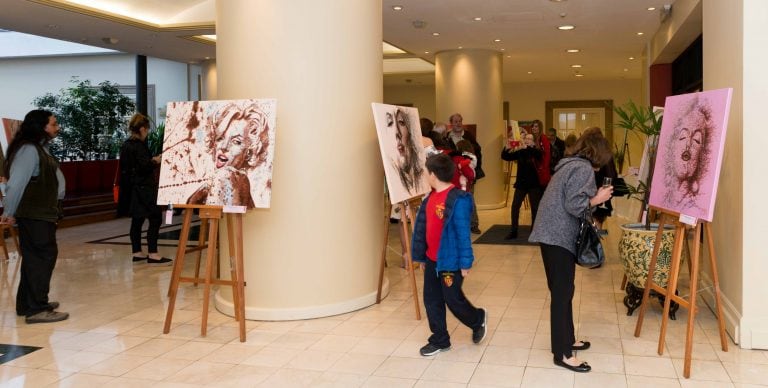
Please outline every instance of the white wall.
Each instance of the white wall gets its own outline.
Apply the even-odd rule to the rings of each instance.
[[[0,117],[6,117],[22,119],[27,112],[33,108],[32,100],[47,93],[58,93],[60,89],[71,86],[69,82],[72,76],[77,76],[82,80],[89,79],[94,85],[106,80],[122,85],[135,85],[135,56],[128,54],[109,54],[103,55],[44,57],[14,58],[0,58]],[[164,106],[169,101],[188,101],[188,71],[187,64],[154,58],[147,58],[147,83],[155,85],[156,97],[156,109]],[[192,66],[189,72],[190,78],[196,77],[195,72],[199,73],[199,66]],[[197,88],[193,85],[192,91]]]

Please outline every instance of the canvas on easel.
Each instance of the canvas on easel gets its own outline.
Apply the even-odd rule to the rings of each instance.
[[[664,110],[664,114],[649,201],[649,205],[707,221],[712,221],[718,181],[722,162],[732,90],[729,88],[667,97]]]

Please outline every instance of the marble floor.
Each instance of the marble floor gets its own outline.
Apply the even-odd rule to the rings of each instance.
[[[247,343],[239,343],[235,320],[212,309],[207,338],[199,335],[202,292],[191,285],[182,286],[170,335],[161,334],[171,268],[131,264],[129,246],[84,243],[93,240],[127,233],[127,219],[101,223],[59,230],[60,254],[50,294],[71,317],[62,323],[26,325],[13,308],[20,261],[14,252],[10,261],[0,260],[0,343],[42,348],[0,364],[0,387],[9,387],[239,387],[606,387],[750,387],[768,383],[768,351],[742,350],[729,339],[729,352],[720,351],[716,319],[703,303],[696,318],[691,379],[682,378],[683,354],[687,311],[682,308],[669,324],[664,355],[656,354],[661,313],[658,302],[649,307],[641,337],[633,337],[637,313],[627,317],[620,285],[623,272],[615,250],[620,233],[613,220],[608,223],[607,264],[596,270],[577,269],[574,308],[577,338],[591,341],[592,348],[577,355],[592,364],[593,372],[579,375],[553,365],[549,345],[548,293],[538,247],[475,244],[476,263],[464,286],[470,300],[489,312],[489,335],[479,346],[471,343],[471,331],[449,316],[453,349],[432,357],[421,357],[418,351],[429,335],[426,319],[415,321],[412,296],[406,272],[400,268],[400,245],[392,226],[387,273],[392,290],[383,303],[338,316],[302,321],[274,322],[247,321]],[[481,228],[508,223],[509,209],[480,211]],[[161,247],[161,252],[172,258],[173,247]]]

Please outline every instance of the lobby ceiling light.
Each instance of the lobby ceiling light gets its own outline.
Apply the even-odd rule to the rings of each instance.
[[[572,25],[562,25],[557,27],[560,30],[572,30],[576,27]]]
[[[574,64],[569,67],[574,68],[580,68],[583,66],[579,64]]]
[[[425,51],[424,54],[428,54],[431,52],[429,51]]]
[[[476,21],[481,21],[483,20],[482,17],[474,17],[473,20]]]
[[[624,72],[628,72],[630,70],[626,68],[623,69]]]
[[[403,6],[397,5],[393,6],[392,5],[392,9],[395,11],[399,11],[403,10]]]
[[[433,32],[432,35],[435,36],[440,36],[440,33],[438,32]]]
[[[580,49],[567,49],[566,52],[569,53],[576,53],[580,52]]]
[[[500,40],[502,39],[494,39],[494,42],[498,42],[497,43],[502,41]]]
[[[636,57],[631,56],[627,59],[632,60],[636,59],[634,58]]]
[[[458,46],[458,49],[463,49],[463,46]]]
[[[505,51],[505,48],[501,48],[500,51]]]
[[[585,75],[578,73],[574,75],[577,77],[582,77]]]
[[[532,71],[529,71],[526,73],[530,75],[534,73]]]
[[[640,36],[644,35],[644,33],[642,32],[637,32],[637,35]]]
[[[656,7],[648,7],[647,9],[648,11],[652,11],[656,10]]]

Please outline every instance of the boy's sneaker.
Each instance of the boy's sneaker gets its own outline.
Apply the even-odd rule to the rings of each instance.
[[[487,313],[485,309],[480,308],[479,310],[481,310],[483,315],[483,322],[481,326],[473,330],[472,340],[476,344],[480,343],[485,337],[487,332],[486,327],[487,329]]]
[[[437,353],[450,350],[450,346],[444,347],[440,347],[436,345],[429,343],[427,345],[423,346],[420,350],[420,354],[423,356],[431,356],[437,354]]]

